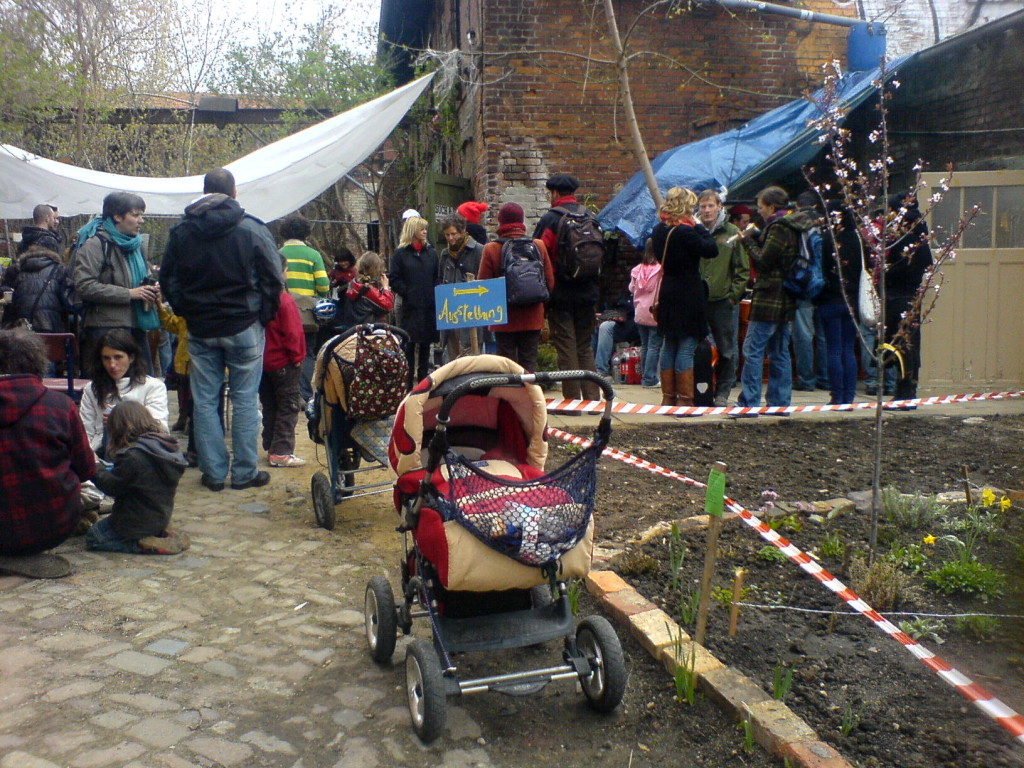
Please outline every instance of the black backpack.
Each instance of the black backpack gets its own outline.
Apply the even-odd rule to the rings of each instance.
[[[581,205],[576,211],[559,205],[551,210],[562,214],[556,231],[559,274],[574,279],[596,279],[600,276],[606,250],[603,232],[592,212]]]
[[[523,306],[546,302],[549,297],[543,259],[539,250],[531,238],[514,238],[503,241],[501,255],[502,272],[506,282],[506,299],[508,306]]]

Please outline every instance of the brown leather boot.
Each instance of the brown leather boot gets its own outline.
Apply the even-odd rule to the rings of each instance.
[[[684,371],[675,371],[675,382],[676,404],[679,406],[690,407],[694,405],[694,372],[692,368]]]
[[[671,369],[660,371],[660,377],[662,397],[662,406],[672,406],[676,405],[676,397],[675,380],[676,372]]]

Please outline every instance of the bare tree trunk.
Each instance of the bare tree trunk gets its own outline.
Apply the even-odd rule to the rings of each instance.
[[[612,0],[603,0],[609,25],[610,36],[616,53],[616,65],[619,75],[621,97],[632,139],[635,158],[645,177],[649,191],[656,207],[661,207],[662,199],[637,121],[632,98],[627,63],[616,20]]]

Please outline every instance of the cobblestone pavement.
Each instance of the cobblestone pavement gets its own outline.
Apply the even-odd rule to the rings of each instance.
[[[365,583],[372,574],[385,573],[395,581],[401,543],[388,495],[349,500],[340,506],[338,529],[331,533],[315,527],[307,485],[313,467],[272,470],[272,485],[259,490],[210,492],[200,486],[198,469],[186,472],[176,500],[175,524],[191,536],[192,548],[180,556],[145,556],[85,551],[83,538],[72,539],[57,550],[73,562],[74,574],[54,582],[0,576],[0,768],[248,766],[311,768],[318,766],[492,766],[469,710],[450,705],[448,737],[427,749],[411,734],[404,697],[402,665],[380,669],[367,657],[361,612]]]

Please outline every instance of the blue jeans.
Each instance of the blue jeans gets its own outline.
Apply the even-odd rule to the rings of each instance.
[[[198,338],[190,334],[188,341],[191,360],[190,381],[194,403],[193,415],[199,466],[204,475],[214,482],[223,482],[228,474],[229,460],[223,429],[217,409],[225,368],[227,368],[232,410],[231,431],[234,459],[230,466],[232,483],[245,483],[257,475],[257,449],[259,433],[258,389],[261,377],[265,330],[256,322],[247,329],[233,336],[225,337]]]
[[[663,338],[658,331],[657,326],[646,326],[638,323],[636,327],[640,333],[641,347],[642,387],[655,387],[659,385],[659,370],[660,356],[663,343]]]
[[[863,339],[862,352],[862,364],[865,371],[865,388],[876,388],[878,383],[877,366],[875,355],[877,337],[875,325],[860,324],[860,328]],[[893,366],[885,369],[885,377],[884,392],[891,395],[895,389],[896,370]]]
[[[735,384],[738,359],[738,305],[733,305],[728,298],[720,300],[708,302],[706,311],[708,323],[719,354],[716,376],[716,404],[727,405],[729,392]]]
[[[595,334],[595,366],[598,373],[606,376],[610,374],[610,362],[615,346],[614,337],[615,321],[607,320],[600,323]]]
[[[792,392],[792,374],[789,348],[790,336],[788,322],[771,322],[751,320],[748,325],[743,348],[745,360],[741,378],[741,391],[737,404],[744,407],[756,407],[760,405],[764,356],[769,356],[770,369],[766,400],[768,406],[790,406]]]
[[[796,312],[789,329],[792,338],[793,356],[795,360],[796,376],[795,388],[802,390],[810,390],[815,389],[817,384],[814,361],[815,324],[814,319],[814,304],[808,300],[798,300]]]
[[[106,516],[90,527],[85,536],[87,549],[135,554],[140,552],[138,541],[124,538],[117,534],[112,527],[110,516]]]
[[[662,346],[659,360],[660,370],[686,371],[693,369],[694,359],[694,354],[699,338],[690,336],[674,337],[663,336]]]
[[[845,303],[819,305],[817,311],[827,338],[828,361],[831,399],[829,404],[844,404],[854,402],[858,371],[855,353],[856,328]]]

